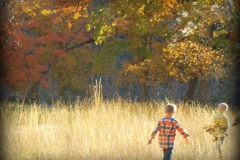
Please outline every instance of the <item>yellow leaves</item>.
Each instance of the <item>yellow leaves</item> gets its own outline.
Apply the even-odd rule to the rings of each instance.
[[[195,44],[191,42],[190,42],[189,46],[191,49],[198,46],[195,45],[197,44]]]
[[[72,23],[70,22],[67,23],[68,29],[71,29],[72,27]]]
[[[214,37],[219,37],[220,35],[224,35],[228,34],[228,31],[226,30],[222,30],[218,31],[214,31],[213,34]]]
[[[137,12],[143,15],[144,15],[144,11],[145,5],[142,5],[138,10]]]
[[[121,14],[121,10],[117,10],[117,14]]]
[[[48,15],[52,13],[51,10],[48,10],[44,9],[44,11],[43,9],[41,13],[44,15]]]
[[[103,25],[100,30],[100,34],[103,34],[105,32],[111,32],[112,31],[111,27],[107,25]]]
[[[86,24],[87,31],[90,31],[92,27],[90,24]]]
[[[25,7],[24,5],[24,11],[29,15],[32,17],[35,17],[37,15],[35,14],[37,13],[33,12],[33,9],[28,7]],[[16,12],[15,14],[17,14]]]
[[[192,77],[192,75],[196,75],[200,77],[210,76],[214,74],[215,75],[217,74],[215,69],[220,70],[222,70],[225,59],[224,55],[219,52],[215,51],[208,47],[203,45],[199,44],[186,40],[185,41],[176,43],[173,45],[169,45],[165,48],[163,50],[164,54],[163,52],[161,56],[162,61],[166,66],[167,64],[167,69],[169,72],[169,76],[176,78],[180,80],[185,81]]]
[[[56,13],[58,11],[54,10],[50,10],[44,9],[41,11],[42,14],[47,16],[48,15],[53,14],[51,13]]]
[[[104,25],[100,28],[99,33],[99,35],[94,39],[96,40],[95,43],[98,44],[102,44],[102,43],[106,38],[106,37],[111,35],[113,30],[110,26],[106,25]],[[91,26],[89,25],[87,25],[87,29],[89,30]]]
[[[76,12],[73,17],[73,19],[78,19],[80,16],[81,15],[77,12]]]
[[[180,44],[180,48],[182,49],[186,48],[185,47],[184,43],[181,42]]]
[[[129,84],[131,83],[138,82],[142,84],[148,84],[152,83],[148,81],[151,76],[150,75],[156,76],[159,75],[159,76],[164,74],[157,74],[156,70],[156,67],[160,67],[159,69],[161,70],[161,67],[156,63],[157,64],[153,64],[152,61],[152,59],[146,59],[142,61],[137,61],[139,60],[135,59],[129,62],[125,62],[123,65],[123,69],[120,71],[119,76],[120,77],[122,82],[121,83]],[[159,78],[161,78],[160,76]],[[151,70],[152,69],[154,70]]]
[[[98,45],[98,44],[102,44],[103,40],[105,40],[105,36],[98,36],[95,40],[95,44]]]

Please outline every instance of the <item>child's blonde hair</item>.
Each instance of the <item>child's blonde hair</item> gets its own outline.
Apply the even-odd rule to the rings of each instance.
[[[224,107],[225,111],[227,111],[229,107],[226,103],[220,103],[219,106]]]
[[[176,105],[172,103],[168,103],[165,108],[166,113],[171,113],[176,112],[177,108],[177,106]]]

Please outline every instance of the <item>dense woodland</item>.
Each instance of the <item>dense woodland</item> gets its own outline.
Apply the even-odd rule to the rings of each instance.
[[[110,99],[121,97],[136,101],[161,100],[167,98],[183,101],[197,101],[203,103],[208,102],[217,103],[221,101],[225,101],[234,105],[239,105],[240,90],[238,82],[239,66],[240,34],[239,29],[240,11],[239,0],[115,0],[4,0],[0,2],[1,12],[1,29],[0,33],[1,43],[0,47],[1,59],[1,95],[10,99],[23,98],[27,101],[31,100],[50,103],[55,99],[73,100],[78,97],[85,98],[90,94],[92,85],[101,82],[103,90],[103,98]]]

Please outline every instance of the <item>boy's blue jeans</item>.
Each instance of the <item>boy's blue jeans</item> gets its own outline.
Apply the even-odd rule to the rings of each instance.
[[[165,149],[163,149],[163,151],[164,155],[163,160],[171,160],[172,155],[173,151],[173,147]]]

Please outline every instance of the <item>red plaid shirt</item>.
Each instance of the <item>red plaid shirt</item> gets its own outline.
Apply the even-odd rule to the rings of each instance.
[[[185,138],[189,136],[189,134],[182,128],[181,128],[180,124],[177,120],[172,117],[168,115],[165,116],[165,117],[160,120],[155,130],[153,131],[152,136],[155,136],[159,131],[159,137],[158,139],[160,147],[164,149],[174,147],[176,132],[176,130],[180,132],[184,137]]]

